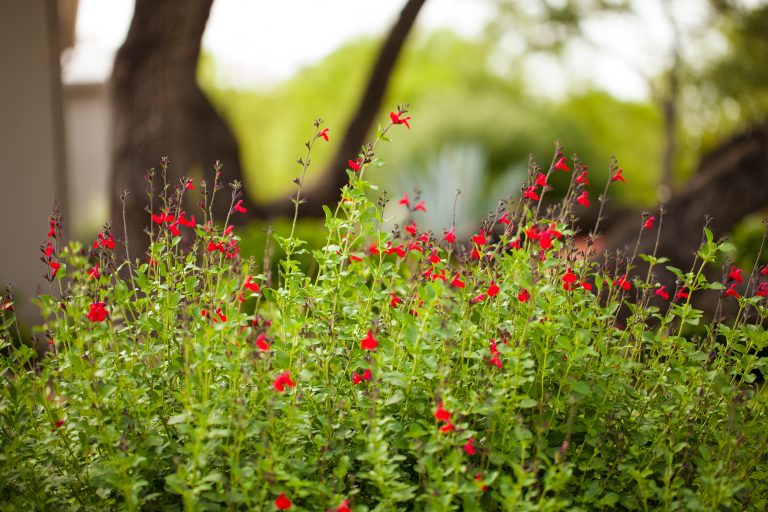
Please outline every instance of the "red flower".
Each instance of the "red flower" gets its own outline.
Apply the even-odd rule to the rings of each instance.
[[[48,263],[52,271],[51,274],[51,278],[55,277],[61,265],[60,263],[52,260]]]
[[[669,300],[669,295],[670,294],[665,291],[666,287],[665,285],[660,286],[655,292],[656,295],[664,299],[665,300]]]
[[[552,239],[550,231],[546,230],[539,234],[539,244],[542,250],[549,250],[552,246]]]
[[[329,135],[328,137],[329,128],[325,128],[319,132],[318,135],[319,136],[326,140],[324,141],[329,141]]]
[[[229,236],[232,234],[234,227],[234,225],[230,225],[226,227],[223,232],[224,236]]]
[[[246,278],[244,285],[243,285],[245,289],[247,289],[255,293],[259,292],[260,288],[257,282],[252,281],[252,276],[248,275]]]
[[[755,293],[756,296],[764,297],[768,297],[768,282],[764,282],[757,285]]]
[[[391,293],[390,307],[396,307],[398,304],[402,303],[402,299],[399,298],[395,293]]]
[[[177,220],[178,223],[187,227],[193,228],[196,227],[196,220],[194,215],[189,219],[185,218],[186,213],[182,211]],[[226,231],[226,229],[224,234],[228,234]],[[230,227],[227,229],[231,229],[231,225]]]
[[[286,510],[291,508],[292,502],[286,496],[285,492],[282,492],[280,496],[276,499],[274,501],[275,506],[280,510]]]
[[[438,254],[437,249],[433,249],[431,253],[430,252],[429,260],[433,265],[439,263],[440,263],[441,260]]]
[[[98,233],[98,242],[100,246],[106,248],[111,249],[115,249],[115,243],[114,238],[112,234],[110,234],[108,239],[103,233]]]
[[[352,378],[354,386],[355,385],[357,385],[363,382],[363,377],[359,374],[356,372],[354,372]]]
[[[455,430],[455,428],[453,424],[451,423],[447,423],[447,424],[442,426],[440,429],[441,432],[444,433],[450,432]]]
[[[418,231],[415,222],[411,222],[411,224],[407,225],[405,228],[406,231],[413,236],[415,236]]]
[[[675,297],[675,300],[681,299],[685,299],[689,298],[689,294],[687,293],[685,288],[684,288],[677,292],[677,293]]]
[[[368,254],[372,256],[380,253],[380,251],[376,242],[374,242],[369,245],[367,250]]]
[[[542,188],[547,186],[546,176],[542,173],[538,173],[535,180],[535,185],[537,186],[541,186]]]
[[[341,504],[336,508],[336,512],[351,512],[351,508],[349,507],[349,503],[346,499],[341,502]]]
[[[359,256],[352,254],[354,255],[350,255],[349,258],[350,262],[359,262],[363,261],[363,258]]]
[[[404,193],[402,197],[399,201],[400,206],[401,205],[405,205],[407,207],[411,206],[410,205],[408,194],[409,193]]]
[[[509,247],[515,249],[521,249],[521,242],[519,238],[515,238],[510,242]]]
[[[484,493],[488,488],[487,485],[482,484],[482,472],[478,472],[475,476],[475,480],[481,485],[481,489]]]
[[[356,172],[360,171],[362,163],[362,158],[358,157],[359,158],[355,161],[351,160],[348,160],[348,164],[351,170],[356,171]]]
[[[399,244],[399,245],[395,247],[391,247],[388,241],[388,246],[386,252],[388,254],[395,254],[395,253],[401,258],[405,257],[405,250],[403,246],[403,244]]]
[[[361,340],[361,349],[371,351],[377,348],[378,342],[374,337],[372,331],[369,329],[366,336]]]
[[[474,438],[470,438],[465,444],[463,448],[466,454],[470,456],[476,454],[476,450],[474,446]]]
[[[508,217],[508,212],[504,212],[502,216],[498,219],[498,222],[506,225],[510,225],[512,223],[511,222]]]
[[[768,264],[766,264],[762,270],[761,269],[760,274],[764,276],[768,275]]]
[[[566,159],[565,157],[561,157],[556,163],[554,167],[558,170],[561,170],[566,172],[570,172],[570,169],[566,163]]]
[[[443,239],[449,243],[451,244],[455,242],[456,238],[455,231],[455,227],[451,227],[451,229],[446,232],[445,233]],[[768,268],[768,265],[765,267]]]
[[[587,176],[587,171],[583,171],[576,179],[576,182],[579,184],[589,185],[589,182],[586,176]]]
[[[363,371],[362,378],[367,381],[370,381],[372,376],[370,368]]]
[[[562,278],[564,290],[572,290],[575,288],[574,284],[579,278],[572,272],[570,268],[568,268],[566,273]]]
[[[256,339],[256,345],[258,349],[264,352],[268,351],[270,347],[270,344],[268,343],[266,334],[262,333],[260,333]]]
[[[530,186],[525,189],[523,196],[526,199],[530,199],[536,201],[540,200],[540,198],[536,190],[536,186]]]
[[[576,200],[579,204],[585,207],[589,207],[590,206],[590,202],[588,198],[588,195],[587,191],[583,191],[580,195]]]
[[[425,204],[426,203],[422,200],[423,201],[419,201],[414,208],[414,211],[419,211],[426,212],[427,210]]]
[[[530,294],[528,290],[524,288],[518,295],[518,300],[521,302],[528,302],[530,298]]]
[[[105,321],[109,315],[109,312],[105,308],[106,303],[102,302],[97,302],[90,304],[89,311],[87,317],[90,321],[95,323]]]
[[[472,249],[471,258],[474,260],[478,260],[481,258],[481,254],[477,249],[476,247]]]
[[[453,280],[451,281],[450,286],[460,288],[465,288],[465,284],[464,282],[460,280],[460,275],[456,274]]]
[[[441,280],[445,283],[446,280],[445,269],[441,269],[441,273],[431,273],[431,277],[432,281]]]
[[[164,223],[165,219],[165,215],[166,214],[162,213],[160,215],[154,214],[151,215],[151,218],[155,223],[160,224]]]
[[[88,271],[89,279],[99,279],[100,275],[98,265],[96,263],[92,269]]]
[[[54,431],[60,428],[64,423],[64,419],[61,419],[51,423],[53,427],[52,430],[53,431]]]
[[[174,223],[169,224],[168,228],[172,235],[176,236],[180,236],[180,232],[178,228],[178,222],[174,222]]]
[[[494,297],[498,294],[500,289],[499,288],[495,283],[496,282],[492,281],[487,291],[487,295],[490,297]]]
[[[736,283],[732,283],[730,287],[726,290],[725,295],[731,297],[733,297],[737,299],[740,298],[740,294],[735,290]]]
[[[473,236],[472,239],[473,242],[481,246],[485,244],[486,244],[487,240],[484,233],[484,230],[481,229],[478,235]]]
[[[408,122],[412,116],[402,117],[404,113],[400,113],[390,112],[390,118],[393,124],[403,124],[410,129],[409,123]]]
[[[728,275],[728,279],[736,282],[737,283],[741,283],[743,279],[742,276],[742,269],[738,268],[739,267],[732,266]]]
[[[443,408],[443,403],[442,401],[438,403],[437,408],[434,412],[435,419],[439,422],[450,422],[451,413],[447,410]]]
[[[195,189],[195,187],[192,180],[191,179],[184,184],[184,188],[187,190]]]
[[[618,286],[622,288],[623,290],[628,291],[631,289],[631,284],[626,278],[626,273],[613,282],[614,286]]]
[[[233,212],[246,213],[247,213],[247,209],[246,208],[242,206],[243,201],[241,198],[233,207]]]
[[[471,301],[472,304],[476,304],[485,300],[486,296],[486,295],[482,293],[478,295],[473,299]]]
[[[581,283],[582,288],[588,291],[591,291],[593,288],[592,284],[585,280]]]
[[[650,230],[654,228],[655,217],[651,216],[645,221],[643,225],[644,229],[646,229]]]
[[[538,229],[538,228],[534,225],[532,226],[526,230],[524,230],[524,232],[527,238],[531,240],[537,240],[540,236]]]
[[[219,307],[213,312],[217,315],[221,322],[225,322],[228,320],[227,319],[226,315],[222,312],[222,308],[220,307]]]
[[[46,256],[52,256],[54,251],[53,244],[49,241],[47,241],[47,245],[43,248],[43,254]]]
[[[296,383],[292,380],[290,375],[290,371],[285,371],[276,377],[273,383],[274,389],[279,392],[284,392],[286,386],[292,388],[296,386]],[[290,501],[289,504],[290,507]]]
[[[613,182],[622,181],[620,182],[625,182],[625,180],[622,174],[623,173],[623,169],[619,168],[616,172],[612,177],[611,179]]]

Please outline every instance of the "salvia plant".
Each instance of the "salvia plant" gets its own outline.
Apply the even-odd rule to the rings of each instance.
[[[335,209],[326,208],[325,245],[314,249],[293,235],[272,237],[286,255],[273,267],[270,248],[258,259],[241,255],[231,217],[244,214],[238,182],[224,199],[218,164],[213,184],[167,183],[168,159],[147,175],[150,247],[141,259],[133,258],[119,228],[107,225],[92,244],[61,243],[61,216],[54,210],[42,254],[51,293],[37,297],[46,321],[35,332],[50,344],[43,357],[21,342],[10,293],[1,298],[0,510],[308,510],[315,511],[464,510],[767,510],[768,502],[766,395],[759,382],[766,367],[767,268],[757,261],[750,275],[733,265],[719,282],[708,277],[735,249],[706,231],[693,269],[670,268],[662,255],[629,253],[615,260],[594,254],[599,225],[583,237],[574,229],[574,217],[593,200],[603,205],[611,187],[626,186],[623,172],[614,159],[602,194],[591,198],[586,165],[564,155],[559,144],[549,167],[530,164],[529,179],[517,198],[501,201],[467,241],[457,240],[452,218],[442,233],[422,232],[418,219],[430,205],[406,194],[396,200],[408,209],[409,218],[391,232],[382,231],[384,199],[364,175],[377,171],[376,145],[411,121],[402,105],[349,165],[349,180]],[[703,293],[719,294],[721,302],[737,305],[738,312],[707,324],[691,300]],[[296,182],[294,229],[313,146],[329,141],[329,131],[316,120]],[[558,205],[543,201],[554,173],[570,174],[570,186]],[[639,219],[639,237],[659,237],[664,212]],[[211,203],[230,200],[229,218],[213,220]],[[192,188],[202,199],[196,217],[183,209]],[[673,276],[674,286],[657,284],[661,275]]]

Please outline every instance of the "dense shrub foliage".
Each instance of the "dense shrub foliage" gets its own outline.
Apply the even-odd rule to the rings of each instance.
[[[651,269],[637,276],[633,253],[608,264],[593,255],[590,237],[583,244],[570,227],[573,215],[591,200],[585,166],[558,153],[548,168],[531,164],[530,179],[519,200],[503,201],[468,241],[457,240],[448,218],[444,233],[421,233],[418,218],[429,205],[409,196],[394,199],[409,209],[409,220],[393,232],[381,231],[383,203],[364,174],[377,171],[373,144],[365,147],[348,172],[350,180],[335,211],[327,210],[325,246],[313,251],[293,235],[274,238],[285,252],[278,275],[270,275],[270,247],[259,260],[242,258],[232,225],[211,219],[208,208],[222,185],[165,184],[165,171],[148,175],[152,222],[150,251],[139,261],[128,262],[109,226],[92,245],[59,245],[59,219],[54,213],[43,253],[52,293],[38,297],[47,320],[41,328],[51,348],[40,361],[31,348],[11,342],[17,329],[11,299],[2,301],[0,510],[517,510],[765,510],[768,506],[765,394],[754,381],[766,362],[766,288],[759,264],[749,276],[734,267],[722,282],[709,282],[703,272],[733,247],[706,234],[695,269],[665,269],[663,257],[644,255]],[[705,326],[690,300],[699,293],[719,293],[723,302],[738,302],[738,315]],[[564,202],[545,209],[546,182],[555,172],[571,176]],[[185,194],[201,193],[200,221],[183,211]],[[409,120],[401,109],[378,135],[377,142]],[[300,164],[306,172],[311,147],[329,136],[319,123]],[[639,236],[657,236],[661,219],[644,217]],[[626,178],[614,162],[604,194]],[[677,288],[656,285],[657,274],[676,274]],[[231,216],[242,214],[237,183],[231,194]],[[309,256],[310,269],[298,263]]]

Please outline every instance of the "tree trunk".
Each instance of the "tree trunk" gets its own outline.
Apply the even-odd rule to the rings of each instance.
[[[368,136],[375,118],[379,111],[392,73],[398,57],[420,11],[426,0],[408,0],[402,10],[398,19],[388,34],[381,47],[376,61],[370,73],[364,93],[333,158],[324,171],[325,178],[309,189],[305,195],[308,202],[301,207],[301,214],[307,216],[324,216],[322,205],[336,203],[340,197],[340,190],[347,182],[346,168],[348,160],[356,158]],[[286,200],[274,205],[271,209],[283,210],[287,208],[292,211],[292,205]]]
[[[708,225],[716,239],[724,234],[741,219],[768,206],[768,123],[761,123],[727,141],[702,160],[696,173],[686,186],[666,204],[661,235],[657,255],[671,258],[669,264],[685,271],[691,270],[700,241],[706,216],[712,217]],[[628,247],[632,250],[638,235],[640,220],[638,211],[613,224],[615,228],[606,234],[606,246],[611,251]],[[645,233],[639,247],[639,253],[653,254],[656,234]],[[639,261],[642,275],[645,264]],[[701,306],[710,309],[706,304]]]
[[[202,38],[213,0],[166,0],[159,2],[148,0],[136,0],[135,9],[129,32],[115,59],[111,85],[114,120],[111,193],[114,230],[118,238],[122,238],[122,206],[119,198],[124,189],[129,191],[126,201],[126,219],[132,258],[140,256],[147,247],[148,237],[143,232],[149,222],[149,216],[144,209],[147,203],[145,175],[147,170],[158,166],[161,156],[167,155],[171,161],[168,178],[170,184],[175,185],[182,176],[203,175],[210,181],[214,160],[221,160],[224,166],[222,180],[226,183],[242,179],[237,143],[231,131],[195,82]],[[225,217],[230,201],[221,201],[213,210],[218,219]],[[245,197],[247,206],[253,207]]]

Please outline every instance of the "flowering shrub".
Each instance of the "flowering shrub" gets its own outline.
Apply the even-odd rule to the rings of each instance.
[[[277,277],[270,274],[269,248],[263,261],[243,257],[229,217],[220,224],[209,213],[221,184],[198,183],[203,205],[198,219],[184,210],[184,195],[196,185],[186,178],[176,187],[165,183],[166,159],[160,176],[148,175],[151,247],[139,263],[124,256],[109,225],[91,246],[59,245],[60,218],[54,213],[42,255],[52,292],[37,298],[47,319],[40,328],[51,348],[39,362],[30,348],[10,342],[16,325],[11,297],[2,300],[0,503],[1,510],[467,510],[651,509],[766,510],[768,503],[765,395],[754,381],[765,366],[766,329],[766,268],[747,275],[734,266],[721,283],[706,280],[704,270],[733,247],[706,237],[695,268],[688,272],[668,267],[678,280],[675,290],[655,283],[657,273],[666,273],[663,256],[641,255],[651,268],[637,278],[634,255],[608,265],[594,262],[591,236],[582,244],[569,222],[589,201],[587,167],[558,150],[548,169],[533,165],[519,200],[503,202],[464,245],[448,222],[443,233],[421,232],[418,216],[430,206],[405,194],[400,201],[410,212],[404,232],[381,232],[383,203],[369,199],[377,190],[364,176],[376,163],[374,142],[349,162],[349,181],[335,210],[326,208],[326,243],[314,250],[293,235],[274,237],[285,252]],[[738,314],[691,335],[703,317],[690,300],[705,292],[738,303]],[[547,180],[553,173],[570,173],[572,183],[561,204],[545,208]],[[316,121],[294,199],[297,214],[311,147],[330,138]],[[412,120],[401,107],[377,136],[377,143]],[[664,216],[643,217],[638,236],[657,236]],[[610,186],[625,186],[625,177],[614,161],[605,190],[597,199],[602,206]],[[232,184],[230,216],[244,213],[239,184]],[[315,264],[309,275],[298,260],[309,255]]]

